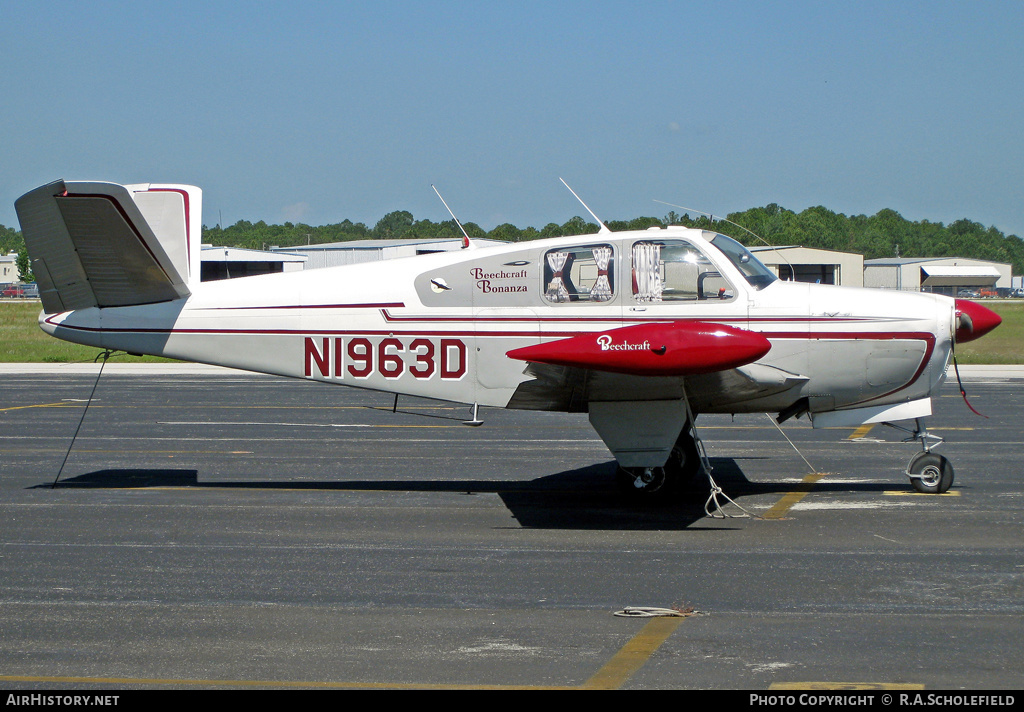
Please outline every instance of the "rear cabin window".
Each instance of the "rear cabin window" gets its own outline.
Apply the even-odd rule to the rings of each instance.
[[[610,301],[614,296],[615,283],[614,264],[614,251],[610,245],[590,245],[546,252],[544,262],[544,293],[546,301],[554,303],[585,302],[597,303]]]
[[[712,262],[692,244],[686,241],[642,241],[634,243],[632,250],[632,291],[637,302],[648,303],[671,301],[727,300],[735,297],[735,291],[731,284],[723,277]]]

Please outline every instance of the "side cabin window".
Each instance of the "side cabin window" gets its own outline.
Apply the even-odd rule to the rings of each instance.
[[[544,260],[544,294],[546,301],[554,303],[583,302],[608,302],[614,297],[615,282],[614,265],[614,251],[610,245],[602,244],[547,251]]]
[[[632,247],[632,289],[636,301],[643,303],[674,301],[729,300],[735,298],[735,289],[720,273],[714,264],[692,244],[685,241],[666,240],[662,241],[637,241]]]

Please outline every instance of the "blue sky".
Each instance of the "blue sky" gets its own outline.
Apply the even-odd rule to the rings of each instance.
[[[893,208],[909,219],[947,222],[965,217],[1024,237],[1024,2],[456,2],[0,2],[0,224],[18,226],[12,201],[31,188],[54,179],[190,183],[204,189],[204,220],[332,223],[347,218],[372,224],[390,210],[408,209],[418,218],[448,218],[429,185],[435,183],[459,218],[489,228],[504,222],[539,227],[583,212],[557,179],[562,176],[604,220],[667,214],[661,200],[720,214],[774,202],[797,211],[817,204],[851,215]]]

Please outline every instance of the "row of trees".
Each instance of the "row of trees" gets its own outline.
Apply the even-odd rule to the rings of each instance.
[[[416,220],[409,211],[395,211],[384,216],[371,228],[363,223],[354,223],[348,220],[336,224],[316,226],[286,222],[282,225],[257,222],[240,221],[226,228],[203,226],[203,242],[220,246],[245,247],[255,249],[264,249],[270,246],[288,246],[370,239],[461,237],[461,231],[453,220],[436,223],[430,220]],[[598,226],[575,216],[564,224],[551,223],[539,230],[532,227],[521,229],[509,223],[502,224],[489,231],[472,222],[462,224],[470,236],[507,241],[525,241],[551,237],[581,234],[597,231]],[[645,227],[664,224],[656,218],[641,218],[621,225],[636,225]]]
[[[773,245],[798,245],[863,254],[866,259],[889,257],[965,257],[1013,264],[1013,273],[1024,274],[1024,240],[1015,235],[1006,235],[997,229],[966,219],[960,219],[947,225],[926,220],[914,222],[907,220],[894,210],[885,209],[872,216],[837,214],[823,207],[812,207],[798,213],[771,204],[767,206],[729,215],[728,219],[757,234]],[[717,229],[750,244],[753,238],[734,225],[715,223]]]
[[[988,260],[1012,264],[1014,273],[1024,275],[1024,240],[965,218],[947,225],[925,220],[915,222],[907,220],[894,210],[885,209],[872,216],[860,215],[848,216],[818,206],[797,213],[774,204],[729,214],[725,221],[704,216],[695,218],[670,212],[665,218],[645,217],[607,222],[612,231],[643,229],[654,226],[681,225],[713,230],[727,234],[749,245],[762,244],[751,232],[772,246],[791,245],[859,253],[868,259],[884,257],[931,257],[954,256]],[[203,227],[203,243],[255,249],[367,239],[456,237],[462,235],[454,221],[435,222],[415,219],[409,211],[395,211],[384,216],[372,227],[347,220],[332,225],[314,226],[286,222],[282,225],[259,222],[240,221],[228,227]],[[519,228],[509,223],[501,224],[488,232],[475,223],[463,224],[470,236],[507,241],[523,241],[596,232],[599,226],[578,216],[562,224],[550,223],[540,229],[532,227]],[[20,232],[0,225],[0,250],[25,252]]]
[[[893,210],[885,209],[872,216],[861,215],[847,216],[818,206],[797,213],[774,204],[729,214],[725,220],[703,216],[695,218],[671,212],[663,218],[645,217],[607,222],[612,231],[643,229],[654,226],[681,225],[713,230],[727,234],[746,244],[761,244],[759,237],[772,246],[791,245],[859,253],[869,259],[885,257],[933,257],[956,256],[1010,263],[1017,274],[1024,274],[1024,239],[967,219],[958,220],[948,225],[927,220],[909,221]],[[387,214],[372,227],[351,221],[316,227],[300,224],[271,225],[241,221],[227,228],[204,228],[203,240],[211,244],[259,249],[272,245],[286,246],[363,239],[455,237],[461,235],[455,221],[416,220],[407,210]],[[507,241],[523,241],[596,232],[598,226],[577,216],[562,224],[550,223],[540,229],[532,227],[521,228],[506,222],[487,232],[474,223],[463,224],[469,235]]]

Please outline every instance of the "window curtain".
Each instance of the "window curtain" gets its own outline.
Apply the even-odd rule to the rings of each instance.
[[[569,255],[567,252],[553,252],[547,254],[547,259],[548,265],[553,272],[553,276],[546,288],[546,296],[549,301],[558,302],[566,302],[570,301],[570,296],[563,281],[563,269]]]
[[[638,302],[662,302],[663,283],[661,278],[660,259],[661,245],[650,243],[636,243],[633,248],[633,275],[635,296]]]
[[[611,248],[606,246],[592,248],[592,252],[598,271],[598,277],[590,292],[590,301],[608,301],[612,299],[613,295],[612,289],[609,278],[609,267],[611,259],[613,253]]]

